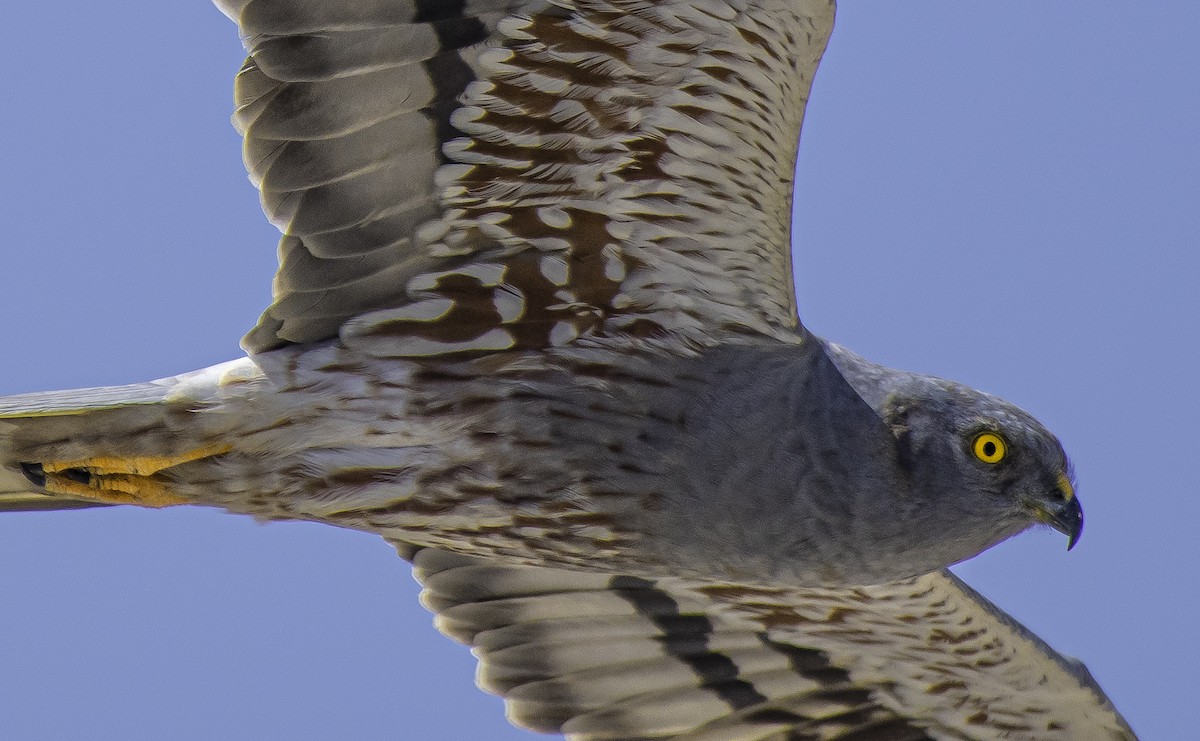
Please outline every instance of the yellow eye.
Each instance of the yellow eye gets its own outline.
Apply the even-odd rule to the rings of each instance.
[[[998,463],[1006,457],[1007,445],[1003,438],[997,434],[989,432],[984,432],[975,437],[972,447],[974,453],[979,460],[985,463],[992,464]]]

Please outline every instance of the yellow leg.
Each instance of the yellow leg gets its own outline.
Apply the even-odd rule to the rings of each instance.
[[[175,456],[111,457],[100,456],[76,461],[51,461],[42,463],[43,470],[47,473],[55,473],[71,469],[83,469],[95,474],[128,474],[136,476],[148,476],[168,468],[189,462],[229,452],[232,446],[211,444]]]
[[[232,447],[228,445],[209,445],[171,457],[146,456],[125,458],[100,456],[87,459],[68,461],[47,461],[40,464],[45,488],[49,493],[113,504],[132,504],[149,507],[162,507],[187,503],[188,500],[171,492],[166,482],[154,475],[171,467],[228,452]]]

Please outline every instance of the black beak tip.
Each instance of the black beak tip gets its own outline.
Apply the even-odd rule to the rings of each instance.
[[[1031,506],[1036,520],[1049,526],[1068,537],[1067,550],[1073,549],[1080,539],[1084,524],[1084,517],[1082,509],[1077,498],[1054,497],[1048,501],[1044,500]]]
[[[1080,539],[1083,530],[1084,522],[1083,510],[1077,499],[1071,498],[1054,516],[1053,526],[1068,536],[1067,551],[1073,549]]]
[[[1080,527],[1073,532],[1069,534],[1069,536],[1067,548],[1068,552],[1073,549],[1079,540],[1082,532],[1082,523],[1080,523]]]

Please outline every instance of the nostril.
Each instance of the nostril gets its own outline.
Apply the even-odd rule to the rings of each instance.
[[[41,463],[34,463],[20,462],[19,466],[23,474],[29,481],[37,486],[42,487],[46,486],[46,477]]]

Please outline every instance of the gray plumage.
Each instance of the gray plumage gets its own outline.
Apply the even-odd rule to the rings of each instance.
[[[479,648],[482,685],[507,697],[516,723],[581,739],[1133,738],[1093,680],[943,570],[1041,521],[1077,539],[1083,523],[1062,445],[1032,417],[1009,403],[952,382],[880,367],[810,333],[797,321],[786,238],[796,137],[813,75],[832,24],[833,4],[819,0],[630,0],[317,3],[254,0],[218,3],[239,22],[250,56],[238,77],[236,122],[268,216],[284,231],[274,301],[245,342],[251,358],[137,386],[0,399],[0,509],[100,504],[205,504],[265,519],[307,519],[381,534],[413,561],[444,632]]]

